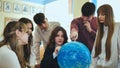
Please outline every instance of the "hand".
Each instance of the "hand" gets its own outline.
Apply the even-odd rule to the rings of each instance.
[[[92,31],[90,24],[90,22],[86,21],[84,21],[84,25],[89,33],[90,32]]]
[[[54,53],[57,54],[58,54],[59,50],[60,50],[61,46],[57,46],[55,49]]]
[[[72,31],[70,35],[70,37],[72,41],[76,41],[78,37],[78,32],[76,31]]]
[[[36,64],[38,65],[35,65],[35,68],[40,68],[40,64]]]

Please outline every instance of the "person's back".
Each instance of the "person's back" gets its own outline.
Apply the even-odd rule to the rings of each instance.
[[[82,6],[81,13],[82,11],[82,16],[78,18],[72,20],[70,29],[71,31],[71,35],[70,36],[71,40],[75,40],[83,43],[87,46],[91,53],[93,45],[95,39],[97,28],[97,18],[93,16],[95,11],[95,5],[93,3],[87,2]]]

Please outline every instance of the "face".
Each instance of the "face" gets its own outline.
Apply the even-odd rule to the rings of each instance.
[[[18,41],[20,45],[23,45],[28,44],[28,38],[29,36],[27,32],[21,32],[18,30],[17,29],[16,34],[19,39]]]
[[[46,19],[45,22],[40,25],[37,26],[42,30],[47,30],[48,26],[47,21]]]
[[[55,41],[56,45],[61,46],[62,45],[64,41],[63,32],[61,31],[60,30],[57,34],[56,38],[55,36]]]
[[[32,24],[31,23],[27,23],[27,26],[29,34],[33,33],[32,32]]]
[[[104,23],[105,21],[105,14],[101,13],[100,13],[98,17],[98,18],[100,22],[100,23]]]

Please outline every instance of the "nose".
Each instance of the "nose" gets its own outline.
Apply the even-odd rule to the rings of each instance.
[[[63,37],[61,36],[59,36],[60,41]]]

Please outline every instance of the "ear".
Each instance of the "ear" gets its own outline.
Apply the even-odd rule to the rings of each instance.
[[[21,34],[21,33],[18,29],[15,31],[17,36],[19,37]]]

